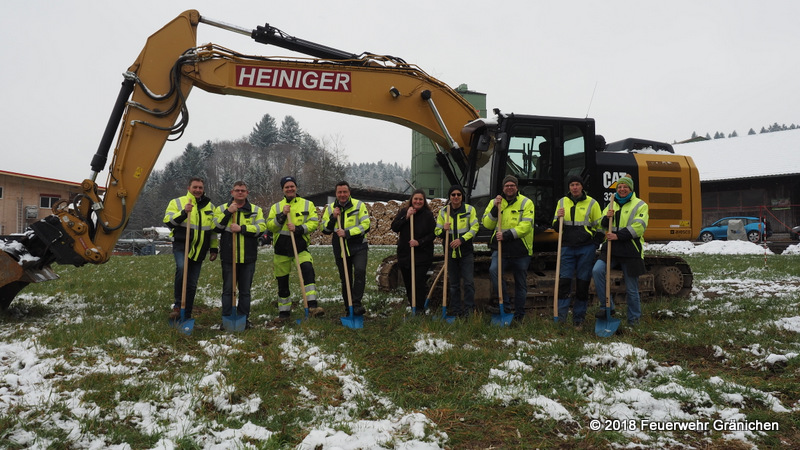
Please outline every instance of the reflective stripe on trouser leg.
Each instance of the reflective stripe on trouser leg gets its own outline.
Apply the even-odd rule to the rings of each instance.
[[[284,275],[276,278],[278,286],[278,293],[279,297],[278,304],[278,308],[279,312],[291,312],[291,308],[292,304],[290,292],[289,287],[289,275]]]
[[[301,262],[300,267],[305,285],[305,291],[306,297],[309,307],[317,307],[317,293],[315,281],[315,274],[312,262],[310,261],[304,261],[304,254],[308,254],[310,259],[310,254],[307,252],[301,252],[298,256]]]

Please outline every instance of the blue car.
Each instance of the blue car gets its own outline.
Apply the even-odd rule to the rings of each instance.
[[[726,217],[715,222],[711,225],[702,229],[698,237],[698,241],[707,242],[714,240],[726,240],[728,232],[728,223],[733,220],[740,220],[744,226],[746,236],[750,242],[758,243],[761,239],[761,235],[764,229],[764,225],[758,217]]]

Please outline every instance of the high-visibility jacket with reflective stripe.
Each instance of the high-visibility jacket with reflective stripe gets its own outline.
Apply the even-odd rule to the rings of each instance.
[[[334,208],[339,207],[342,211],[341,217],[342,221],[341,227],[345,230],[345,235],[344,239],[345,251],[348,256],[356,253],[368,247],[366,236],[370,228],[370,220],[368,208],[364,202],[350,198],[343,206],[335,202],[326,206],[324,210],[322,222],[323,226],[322,231],[325,234],[331,234],[340,227],[339,226],[333,216],[333,212]],[[335,257],[339,258],[341,254],[340,242],[338,236],[333,236],[332,243]]]
[[[588,195],[576,202],[569,194],[558,201],[554,215],[553,224],[554,229],[558,230],[558,210],[563,207],[565,211],[564,220],[564,228],[562,238],[562,245],[568,247],[587,245],[593,243],[592,239],[594,232],[599,229],[602,216],[600,205],[596,200]]]
[[[295,240],[298,252],[303,251],[308,247],[309,235],[318,229],[319,219],[315,205],[311,201],[298,197],[289,201],[285,198],[271,206],[267,220],[267,229],[273,233],[274,253],[285,256],[293,256],[293,250],[291,242],[291,234],[288,228],[289,220],[297,227],[295,234]],[[289,218],[282,214],[283,208],[287,203],[290,207]]]
[[[213,217],[214,207],[209,198],[204,196],[198,201],[188,190],[185,196],[173,199],[168,204],[163,221],[171,230],[170,234],[173,238],[173,249],[183,252],[186,240],[186,233],[185,222],[189,218],[184,210],[186,203],[192,203],[194,207],[191,213],[189,243],[189,259],[196,261],[202,261],[209,250],[217,252],[218,244],[218,236],[214,229]]]
[[[534,204],[532,200],[518,193],[510,204],[504,196],[500,205],[502,221],[500,227],[503,232],[510,231],[512,241],[506,241],[504,235],[503,248],[503,257],[515,257],[527,255],[532,255],[533,241]],[[491,199],[484,213],[482,222],[484,227],[494,230],[489,244],[490,248],[496,248],[497,243],[496,238],[498,214],[494,204],[494,199]]]
[[[643,248],[644,242],[643,236],[648,225],[649,219],[649,206],[644,201],[639,199],[635,194],[632,194],[631,199],[623,205],[619,205],[616,201],[605,208],[603,212],[602,226],[612,232],[617,234],[618,240],[613,242],[612,249],[612,262],[614,256],[621,257],[637,257],[644,258]],[[606,216],[610,207],[613,204],[616,209],[614,219],[609,228],[609,220]]]
[[[220,206],[215,210],[214,221],[216,230],[221,233],[220,246],[221,258],[223,262],[232,263],[233,249],[231,245],[232,235],[230,225],[234,222],[242,227],[241,231],[236,234],[237,263],[248,263],[257,261],[258,239],[266,230],[266,222],[262,209],[246,200],[245,204],[237,210],[235,214],[228,212],[230,202]]]
[[[437,217],[435,233],[437,236],[444,237],[445,233],[444,224],[449,221],[450,223],[450,241],[457,239],[461,239],[462,243],[459,247],[451,250],[450,258],[458,258],[473,253],[473,239],[479,230],[480,224],[477,218],[477,213],[474,207],[468,204],[463,204],[460,208],[452,210],[449,218],[445,217],[447,208],[441,208]],[[449,242],[443,242],[445,250],[449,248]]]

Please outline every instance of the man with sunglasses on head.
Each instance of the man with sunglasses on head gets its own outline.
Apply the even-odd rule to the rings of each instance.
[[[444,238],[449,229],[449,239],[443,243],[445,253],[449,259],[448,264],[448,293],[450,313],[456,316],[469,316],[475,312],[474,262],[473,240],[477,233],[480,225],[475,208],[464,201],[465,194],[463,188],[458,185],[452,185],[449,190],[447,207],[440,209],[436,222],[435,235]],[[462,283],[463,285],[463,304],[462,301]]]

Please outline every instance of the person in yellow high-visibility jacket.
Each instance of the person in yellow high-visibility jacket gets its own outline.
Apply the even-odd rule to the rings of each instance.
[[[285,322],[290,318],[292,303],[291,294],[289,286],[289,277],[294,261],[294,254],[291,238],[294,234],[309,310],[309,314],[313,317],[323,316],[325,310],[318,305],[312,254],[308,251],[309,235],[318,229],[319,221],[315,205],[310,201],[297,196],[297,185],[294,176],[284,176],[280,182],[284,194],[284,198],[270,207],[267,223],[267,228],[273,235],[274,259],[274,272],[278,286],[278,322]]]
[[[448,208],[440,208],[437,218],[435,234],[443,238],[449,233],[449,240],[443,243],[444,251],[448,253],[448,304],[450,314],[454,316],[468,316],[474,313],[475,309],[474,298],[475,294],[474,283],[474,255],[473,240],[479,229],[480,225],[475,208],[465,202],[465,190],[460,186],[454,185],[449,188],[448,197],[449,218],[446,214]],[[463,299],[462,296],[462,282],[463,284]]]
[[[251,300],[251,287],[255,272],[258,253],[258,239],[266,230],[266,223],[262,208],[251,203],[248,198],[249,189],[244,181],[236,181],[231,191],[231,201],[218,207],[215,212],[214,222],[216,230],[221,235],[220,244],[223,287],[221,300],[223,317],[230,316],[233,311],[233,245],[236,245],[236,270],[237,314],[247,317],[245,327],[249,329],[252,325],[249,319]]]
[[[508,174],[502,181],[502,195],[498,195],[495,199],[488,204],[483,216],[483,226],[489,229],[495,229],[490,241],[489,247],[493,249],[491,265],[489,270],[493,293],[498,291],[498,279],[503,280],[498,275],[498,243],[502,242],[502,261],[503,269],[513,271],[515,282],[514,295],[514,318],[518,322],[524,318],[527,293],[527,272],[533,251],[534,217],[535,206],[532,200],[519,193],[518,186],[518,178]],[[503,281],[503,304],[507,304],[508,292]],[[498,215],[502,216],[499,228],[502,232],[498,234]]]
[[[197,285],[203,261],[210,250],[209,260],[213,261],[217,258],[218,246],[218,236],[214,230],[213,219],[214,206],[204,192],[204,179],[197,177],[192,177],[185,196],[172,199],[168,204],[163,221],[171,231],[170,235],[173,239],[173,254],[176,265],[174,280],[174,300],[173,309],[169,316],[172,321],[180,318],[184,265],[184,258],[187,262],[186,299],[184,319],[191,318]],[[189,246],[188,257],[184,254],[186,239],[189,239]],[[187,235],[186,221],[189,220],[190,228]]]
[[[596,291],[601,307],[595,316],[599,318],[606,318],[605,297],[607,261],[606,256],[608,242],[613,242],[611,249],[611,266],[621,268],[626,289],[627,319],[628,325],[637,326],[642,315],[639,290],[639,276],[648,272],[644,263],[644,236],[649,220],[649,205],[634,194],[634,184],[631,175],[625,175],[616,182],[616,192],[611,203],[604,209],[601,225],[606,231],[606,241],[600,251],[600,257],[595,263],[592,273]],[[615,315],[613,297],[610,301],[611,310],[608,314]]]
[[[351,197],[350,184],[346,181],[340,181],[335,188],[336,201],[324,209],[322,222],[323,226],[322,230],[323,234],[332,234],[332,244],[334,257],[341,281],[342,296],[345,307],[345,314],[349,313],[347,293],[347,281],[345,277],[345,264],[351,290],[353,312],[354,316],[362,316],[366,311],[362,303],[366,280],[366,272],[368,256],[368,243],[366,237],[370,227],[369,211],[365,203]],[[344,245],[345,258],[343,260],[340,238]],[[338,223],[341,216],[341,225]]]
[[[578,327],[583,325],[588,307],[589,289],[592,278],[592,270],[596,257],[597,245],[604,239],[604,235],[599,229],[602,216],[600,205],[596,200],[586,194],[583,188],[583,178],[574,175],[567,178],[568,194],[557,203],[553,221],[553,228],[558,229],[559,218],[563,218],[563,228],[561,238],[561,260],[559,278],[558,321],[566,323],[571,301],[574,300],[573,313],[573,326]],[[570,298],[573,277],[576,281],[574,299]]]

